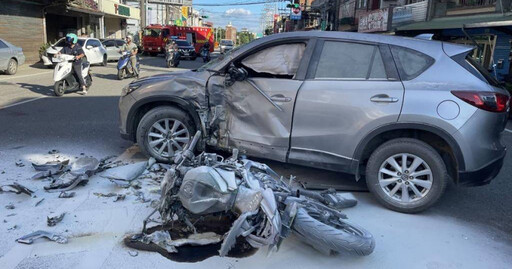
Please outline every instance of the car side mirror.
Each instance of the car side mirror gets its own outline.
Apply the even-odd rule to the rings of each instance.
[[[233,64],[231,64],[227,71],[227,75],[225,80],[224,83],[226,87],[230,87],[231,86],[237,81],[243,81],[247,79],[248,75],[248,74],[247,70],[242,67],[237,67]]]
[[[86,49],[91,49],[94,47],[92,45],[88,45],[87,44]]]

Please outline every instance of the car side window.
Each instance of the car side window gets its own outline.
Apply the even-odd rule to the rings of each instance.
[[[8,47],[4,42],[0,40],[0,49],[7,48]]]
[[[120,47],[122,47],[125,43],[126,42],[119,40],[117,40],[115,41],[117,46]]]
[[[262,77],[285,78],[293,78],[295,75],[298,69],[306,48],[306,43],[302,43],[283,44],[264,49],[253,54],[243,59],[241,63],[248,71],[250,77]]]
[[[114,45],[114,41],[106,41],[103,43],[104,47],[113,47]]]
[[[410,80],[415,78],[421,74],[433,64],[435,60],[431,57],[415,50],[407,48],[395,46],[391,46],[391,51],[396,62],[399,74],[402,80]]]
[[[357,80],[376,79],[387,79],[387,75],[379,48],[378,46],[366,44],[332,41],[325,41],[323,47],[315,74],[315,79],[353,79]]]

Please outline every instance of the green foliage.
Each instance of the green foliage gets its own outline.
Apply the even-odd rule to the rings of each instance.
[[[238,45],[243,45],[248,43],[252,41],[254,38],[253,34],[248,32],[238,32],[237,35]]]
[[[40,46],[39,51],[39,56],[41,57],[45,52],[51,45],[50,43],[44,43]]]

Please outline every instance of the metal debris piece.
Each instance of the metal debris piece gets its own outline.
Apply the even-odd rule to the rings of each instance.
[[[28,195],[31,196],[34,192],[28,188],[18,183],[14,182],[14,183],[6,185],[0,186],[0,193],[3,192],[13,192],[17,194],[19,194],[23,193]]]
[[[4,207],[7,209],[11,209],[9,210],[15,209],[15,206],[11,203],[10,203]]]
[[[92,176],[99,166],[99,162],[96,158],[90,157],[82,157],[73,162],[72,164],[70,173],[74,175],[87,175],[88,177]]]
[[[40,164],[32,163],[33,168],[37,171],[59,170],[61,170],[63,167],[68,165],[69,163],[69,159],[62,161],[49,161],[43,164]]]
[[[151,201],[151,199],[146,199],[144,193],[141,191],[137,191],[133,194],[136,196],[137,196],[136,201],[141,201],[142,203],[146,203]]]
[[[63,191],[59,194],[58,198],[71,198],[75,196],[75,192],[69,192]]]
[[[50,185],[43,188],[49,192],[66,191],[70,190],[81,184],[87,184],[89,177],[95,173],[99,166],[99,162],[96,158],[88,157],[81,157],[71,164],[70,171],[63,174],[57,179],[52,181]]]
[[[7,229],[7,230],[11,231],[9,230],[15,230],[20,227],[17,225],[15,225]]]
[[[106,170],[101,176],[110,180],[118,184],[125,185],[133,180],[137,178],[143,173],[147,166],[147,162],[140,162],[136,163],[117,167]]]
[[[46,199],[44,198],[42,198],[42,199],[37,202],[36,201],[35,207],[36,207],[40,204]]]
[[[18,167],[24,167],[25,165],[22,160],[19,160],[15,162],[15,165]]]
[[[56,242],[60,244],[64,244],[68,242],[68,239],[64,236],[49,232],[40,230],[26,235],[20,238],[16,239],[16,242],[26,244],[32,244],[35,240],[39,238],[43,238],[43,237]]]
[[[113,193],[113,192],[106,194],[94,192],[93,194],[99,197],[115,197],[114,200],[114,202],[121,201],[119,200],[124,200],[126,196],[124,195],[126,194],[121,194]]]
[[[48,150],[48,154],[57,154],[60,152],[58,150],[54,149],[53,149],[49,151]]]
[[[138,251],[133,251],[129,250],[128,253],[130,256],[134,257],[138,256],[139,252],[138,254]]]
[[[65,215],[65,212],[59,215],[49,216],[47,216],[47,225],[51,227],[55,226],[58,223],[62,221]]]
[[[16,214],[17,213],[12,213],[5,216],[8,217],[15,216]]]
[[[99,166],[97,172],[101,172],[106,170],[112,168],[119,166],[123,163],[119,160],[116,161],[115,158],[118,156],[114,155],[112,155],[101,159],[99,162]]]

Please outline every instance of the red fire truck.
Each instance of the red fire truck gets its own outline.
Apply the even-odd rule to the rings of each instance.
[[[194,45],[196,53],[199,53],[201,48],[206,42],[210,42],[210,51],[213,52],[214,48],[214,37],[212,28],[206,27],[196,27],[176,26],[155,24],[151,24],[145,28],[144,34],[142,40],[143,50],[153,56],[156,56],[159,52],[164,52],[166,44],[169,39],[180,39],[185,40]]]

